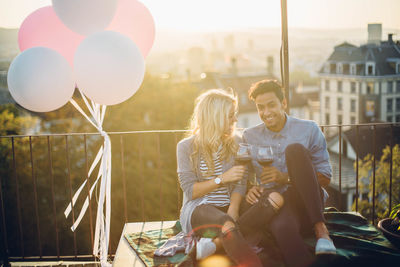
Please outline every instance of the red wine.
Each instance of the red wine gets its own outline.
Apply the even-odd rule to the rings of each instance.
[[[266,167],[273,163],[273,158],[269,158],[267,159],[259,159],[257,160],[259,164],[263,166],[264,167]]]
[[[247,165],[249,162],[250,164],[251,158],[250,156],[239,156],[241,157],[236,157],[235,160],[235,164],[240,165]]]

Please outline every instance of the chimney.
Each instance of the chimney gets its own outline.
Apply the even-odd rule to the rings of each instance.
[[[374,44],[379,45],[382,37],[382,24],[381,24],[375,23],[377,24],[368,24],[368,44]]]
[[[394,45],[393,39],[393,35],[394,34],[390,33],[388,35],[388,43],[392,45],[393,43]]]
[[[274,63],[274,60],[272,56],[268,56],[267,59],[267,73],[269,76],[273,76],[274,66],[273,67]]]

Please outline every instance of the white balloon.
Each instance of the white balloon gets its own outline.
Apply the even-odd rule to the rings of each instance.
[[[37,112],[45,112],[52,111],[61,107],[71,99],[75,88],[75,83],[73,77],[73,73],[69,63],[63,56],[54,50],[44,47],[34,47],[24,51],[15,58],[9,67],[7,80],[10,93],[17,103],[27,109]]]
[[[81,42],[75,54],[74,61],[74,75],[76,79],[77,85],[90,99],[97,103],[107,105],[112,105],[120,103],[131,97],[139,88],[144,78],[145,66],[144,59],[139,49],[133,41],[128,37],[116,32],[110,31],[105,31],[90,35]]]
[[[117,4],[118,0],[52,0],[53,9],[62,22],[73,31],[83,35],[88,35],[105,29],[111,22],[116,12]]]

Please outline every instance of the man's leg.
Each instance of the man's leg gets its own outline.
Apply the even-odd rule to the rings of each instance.
[[[284,202],[282,195],[280,193],[269,190],[264,190],[258,202],[251,206],[243,207],[247,209],[243,212],[242,212],[237,222],[242,233],[246,238],[257,232],[261,229],[265,227],[276,213],[280,211],[278,210],[283,206]],[[251,204],[245,202],[249,205]]]
[[[288,266],[306,266],[312,262],[313,258],[302,238],[300,231],[300,224],[299,219],[296,214],[291,208],[290,197],[286,197],[288,192],[284,194],[285,204],[278,214],[272,219],[268,227],[269,230],[272,234],[277,244],[283,255],[285,262]]]
[[[285,149],[286,162],[291,183],[293,188],[296,192],[302,202],[301,205],[305,210],[307,218],[313,227],[316,223],[325,222],[323,214],[323,201],[321,195],[321,188],[318,181],[316,173],[313,167],[311,159],[308,150],[300,144],[291,144]]]
[[[294,189],[299,200],[292,203],[298,203],[298,207],[297,211],[301,214],[305,213],[305,216],[301,216],[302,222],[306,222],[301,225],[309,230],[314,229],[315,235],[317,239],[328,239],[326,240],[321,240],[324,244],[328,243],[326,247],[321,250],[319,249],[317,244],[316,253],[335,253],[335,248],[329,236],[329,232],[325,224],[325,220],[323,214],[323,197],[321,188],[318,181],[317,175],[313,167],[310,154],[306,148],[300,144],[291,144],[286,149],[285,153],[287,166],[292,185],[292,189]]]

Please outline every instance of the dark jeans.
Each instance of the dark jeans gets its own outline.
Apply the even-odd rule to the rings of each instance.
[[[287,191],[283,193],[285,203],[277,215],[274,216],[269,224],[263,224],[271,233],[275,239],[277,244],[283,255],[285,262],[288,266],[307,266],[312,260],[312,255],[303,240],[302,235],[303,234],[312,232],[314,224],[318,222],[324,222],[323,209],[323,195],[308,150],[300,144],[291,144],[286,149],[285,153],[287,166],[291,183]]]
[[[192,228],[196,235],[204,237],[209,237],[213,238],[217,236],[221,238],[221,242],[227,255],[237,264],[241,266],[262,266],[261,262],[255,252],[249,246],[239,230],[235,225],[232,229],[222,231],[222,228],[225,223],[229,221],[236,225],[234,221],[226,212],[227,208],[220,208],[206,204],[196,207],[192,214],[191,221]]]

